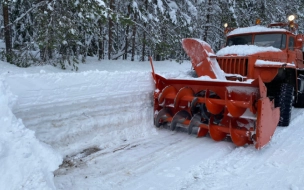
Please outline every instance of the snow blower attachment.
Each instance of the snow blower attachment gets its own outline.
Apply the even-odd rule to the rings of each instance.
[[[220,141],[230,136],[233,143],[237,146],[243,146],[247,144],[255,144],[255,148],[260,149],[268,143],[273,135],[279,121],[280,113],[280,108],[274,108],[274,102],[267,97],[267,90],[261,78],[259,77],[249,82],[230,81],[226,79],[224,73],[221,69],[211,48],[206,42],[196,39],[184,39],[182,42],[184,49],[190,58],[194,69],[198,77],[205,76],[204,78],[186,79],[167,79],[155,73],[153,67],[152,60],[150,59],[151,65],[153,70],[152,74],[156,85],[156,89],[154,93],[154,123],[156,127],[164,126],[174,130],[178,128],[182,128],[187,130],[189,134],[196,134],[198,138],[208,134],[216,141]]]

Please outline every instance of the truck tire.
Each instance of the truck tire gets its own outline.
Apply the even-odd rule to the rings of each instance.
[[[288,126],[290,122],[291,114],[293,99],[293,95],[294,87],[291,85],[287,83],[281,83],[279,87],[277,92],[275,96],[275,107],[280,107],[280,119],[278,125],[279,126]]]

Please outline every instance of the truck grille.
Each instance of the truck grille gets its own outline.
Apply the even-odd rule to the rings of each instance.
[[[225,73],[234,74],[238,74],[243,76],[247,76],[248,72],[248,57],[217,57],[217,60],[221,68]]]

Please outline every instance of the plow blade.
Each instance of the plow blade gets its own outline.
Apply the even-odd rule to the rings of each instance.
[[[154,78],[158,88],[154,91],[154,99],[155,127],[168,126],[171,130],[175,130],[180,127],[186,130],[190,134],[196,133],[197,137],[202,137],[208,134],[213,140],[218,141],[228,138],[237,146],[243,146],[249,144],[254,144],[256,149],[261,149],[270,141],[273,134],[279,121],[279,117],[280,113],[279,108],[274,108],[274,102],[269,100],[267,96],[267,90],[260,78],[255,80],[250,83],[214,80],[209,81],[174,79],[166,79],[159,75],[154,74]]]
[[[258,150],[262,148],[270,141],[274,131],[275,131],[277,125],[279,120],[280,115],[280,111],[279,108],[273,108],[273,104],[274,103],[270,102],[268,98],[261,98],[258,102],[258,107],[259,113],[258,111],[257,117],[256,138],[256,142],[255,146]],[[276,123],[275,125],[273,124]]]

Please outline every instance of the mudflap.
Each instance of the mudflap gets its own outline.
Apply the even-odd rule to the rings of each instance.
[[[257,103],[258,110],[259,110],[257,114],[256,133],[256,138],[255,149],[259,149],[263,148],[266,144],[268,144],[271,139],[278,124],[280,116],[280,108],[274,108],[274,102],[269,100],[269,98],[265,97],[260,99],[259,99]]]

